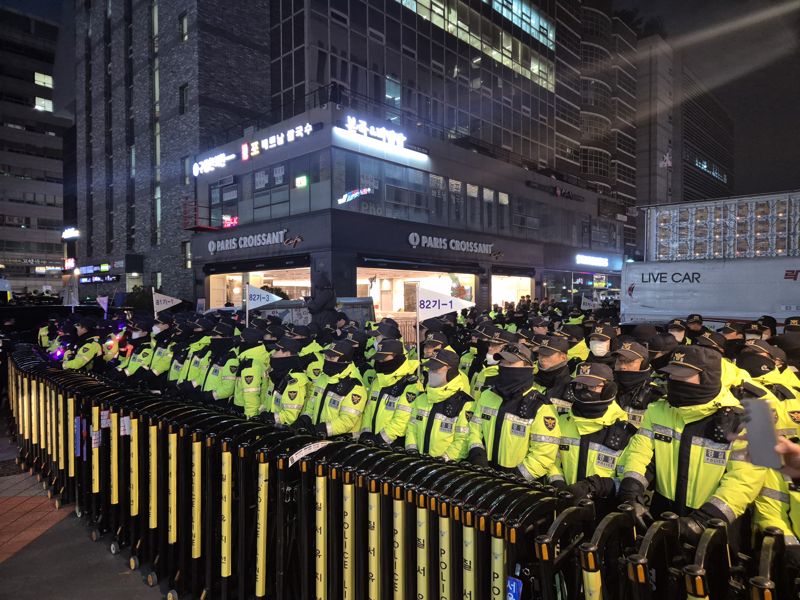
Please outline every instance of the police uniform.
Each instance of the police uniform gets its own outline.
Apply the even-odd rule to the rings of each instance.
[[[628,423],[637,428],[641,423],[647,408],[651,403],[662,398],[664,394],[664,387],[653,379],[653,372],[650,367],[648,350],[639,343],[632,341],[623,341],[619,348],[613,352],[612,356],[631,361],[641,359],[644,369],[637,371],[630,371],[614,370],[614,378],[618,386],[616,402],[626,413]]]
[[[469,422],[473,414],[474,404],[473,398],[464,391],[459,379],[463,380],[463,374],[458,371],[458,355],[452,351],[441,348],[428,362],[444,364],[455,377],[440,387],[428,386],[423,393],[418,396],[412,405],[412,412],[405,438],[405,449],[425,455],[442,458],[447,461],[458,461],[466,458],[469,444]]]
[[[313,383],[313,389],[304,406],[302,412],[295,425],[302,429],[311,429],[321,435],[328,437],[346,434],[356,434],[360,429],[362,415],[366,401],[366,394],[359,371],[352,362],[353,346],[346,342],[337,342],[332,348],[325,352],[326,356],[338,356],[345,365],[343,369],[326,373],[327,361],[322,373]]]
[[[531,380],[528,388],[510,398],[503,398],[495,388],[502,383],[498,377],[494,387],[483,391],[476,403],[470,426],[469,443],[469,459],[479,464],[485,460],[488,465],[507,471],[518,472],[527,480],[540,479],[551,472],[558,451],[560,432],[555,409],[543,395],[537,392]],[[531,366],[532,362],[530,350],[521,345],[512,345],[500,354],[505,358],[511,351],[526,355]]]
[[[584,363],[578,366],[578,372],[572,383],[574,400],[570,411],[559,416],[560,437],[558,458],[549,478],[551,483],[559,487],[566,485],[577,499],[591,494],[597,500],[606,499],[601,514],[614,507],[612,498],[616,495],[616,479],[623,471],[626,447],[636,428],[627,422],[627,415],[614,399],[617,389],[612,369],[607,365],[600,363]],[[599,386],[600,392],[594,390]]]
[[[299,354],[303,348],[303,341],[294,339],[284,338],[276,342],[276,350],[284,350],[292,353],[293,357],[288,357],[294,364],[287,370],[276,377],[277,369],[281,362],[281,358],[272,358],[270,367],[264,379],[261,410],[269,414],[269,420],[277,425],[284,426],[292,425],[298,418],[305,404],[311,384],[302,369],[302,360]]]
[[[680,345],[684,346],[691,345],[692,341],[687,334],[687,326],[686,322],[680,319],[673,319],[668,323],[666,328],[668,332],[673,330],[677,331],[681,331],[685,334],[682,340],[677,342],[679,346]]]
[[[74,343],[75,350],[69,350],[65,352],[62,361],[62,367],[66,370],[82,370],[91,371],[95,360],[102,356],[102,349],[100,345],[98,336],[94,333],[95,323],[93,319],[84,316],[75,323],[88,329],[87,333],[77,338],[75,345]]]
[[[657,515],[669,510],[692,520],[695,526],[686,529],[698,538],[703,526],[712,518],[719,518],[732,526],[753,501],[762,487],[766,469],[749,464],[744,441],[727,441],[738,429],[742,410],[737,400],[728,389],[721,386],[721,357],[711,349],[691,345],[675,352],[669,365],[663,369],[670,374],[668,398],[652,403],[648,408],[637,434],[630,441],[625,473],[620,486],[620,500],[640,503],[648,482],[648,470],[654,467],[654,494],[651,511]],[[672,377],[688,377],[699,373],[701,383],[695,385],[679,380],[680,386],[674,384]]]
[[[399,340],[387,339],[379,343],[375,356],[376,371],[382,364],[376,359],[394,355],[393,361],[402,363],[390,373],[377,373],[370,386],[361,424],[361,439],[374,436],[385,444],[402,443],[411,414],[411,405],[422,391],[422,386],[417,375],[418,361],[410,360],[405,357],[403,345]]]

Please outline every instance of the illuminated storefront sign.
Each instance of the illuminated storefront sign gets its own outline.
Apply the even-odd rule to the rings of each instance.
[[[75,262],[75,258],[65,258],[64,261],[64,270],[74,270],[76,264]]]
[[[207,248],[212,255],[235,250],[285,244],[290,241],[286,237],[287,229],[267,233],[255,234],[209,241]]]
[[[80,233],[78,229],[73,227],[71,227],[64,230],[62,234],[62,240],[69,240],[76,239],[80,237]]]
[[[239,222],[239,216],[222,215],[222,228],[230,228],[238,226]]]
[[[252,157],[257,156],[263,152],[285,145],[309,136],[314,132],[314,127],[309,123],[293,127],[277,134],[272,135],[260,140],[256,140],[242,143],[241,150],[241,159],[245,161]]]
[[[221,153],[194,163],[192,170],[194,176],[197,177],[202,174],[210,173],[217,169],[224,168],[228,162],[236,158],[236,154],[229,154]]]
[[[357,119],[351,115],[346,117],[345,129],[349,132],[381,141],[385,144],[399,148],[404,148],[407,137],[402,133],[383,127],[378,127],[368,124],[364,119]]]
[[[427,248],[437,250],[448,250],[460,252],[481,254],[494,255],[494,244],[486,243],[435,236],[423,235],[416,232],[411,232],[408,237],[409,245],[413,248]]]
[[[369,187],[358,189],[347,192],[341,197],[336,200],[339,205],[350,202],[362,196],[368,195],[373,193],[373,188]]]
[[[575,263],[579,265],[583,265],[597,267],[609,267],[609,259],[604,257],[600,257],[588,255],[579,254],[575,256]]]
[[[119,275],[92,275],[90,276],[85,276],[79,277],[79,283],[82,284],[100,283],[117,282],[121,279]]]

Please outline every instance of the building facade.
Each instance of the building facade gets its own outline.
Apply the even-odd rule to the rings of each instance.
[[[800,191],[795,191],[718,199],[698,202],[656,205],[645,209],[647,261],[663,261],[799,257],[800,253]]]
[[[199,148],[219,143],[244,122],[258,120],[268,97],[269,63],[262,58],[270,53],[262,27],[268,14],[267,0],[221,2],[217,0],[79,1],[76,6],[76,114],[78,230],[77,252],[83,295],[107,294],[149,284],[179,297],[191,297],[192,284],[189,249],[190,232],[184,229],[183,207],[194,194],[189,167]]]
[[[53,111],[53,68],[58,29],[55,24],[6,9],[0,9],[0,271],[9,281],[14,292],[60,291],[63,265],[61,234],[63,229],[62,140],[64,132],[71,124],[69,120],[55,115]]]
[[[191,245],[197,296],[210,308],[241,303],[245,285],[278,287],[292,299],[309,295],[313,280],[324,274],[334,282],[338,296],[372,296],[379,314],[413,313],[415,283],[476,302],[482,307],[517,300],[524,295],[570,300],[620,287],[618,275],[622,264],[622,224],[616,216],[623,206],[602,199],[599,195],[452,144],[445,136],[432,136],[414,129],[403,130],[350,108],[328,104],[202,154],[195,166],[198,205],[207,207]]]
[[[582,119],[582,4],[575,2],[560,16],[560,1],[514,2],[495,0],[307,0],[303,2],[191,0],[126,1],[122,7],[108,1],[81,4],[77,17],[78,146],[86,149],[79,158],[79,263],[88,272],[108,261],[112,269],[92,289],[98,293],[153,284],[166,292],[190,298],[193,290],[190,236],[208,208],[195,190],[190,167],[204,151],[266,126],[282,123],[315,108],[343,106],[380,125],[446,141],[450,146],[516,167],[519,178],[534,172],[564,184],[551,184],[556,190],[589,186],[581,169]],[[608,103],[604,108],[606,167],[601,186],[592,180],[592,192],[577,195],[601,199],[612,218],[627,219],[626,212],[615,207],[633,193],[632,185],[618,182],[616,162],[627,160],[614,149],[612,131],[625,129],[612,112],[614,98],[621,97],[613,65],[629,70],[619,59],[620,40],[631,38],[610,15],[610,6],[597,5],[604,17],[603,51],[611,60],[603,77]],[[578,143],[569,164],[559,160],[557,138],[564,116],[558,117],[559,75],[557,21],[569,14],[578,42],[567,60],[578,72],[563,90],[577,110],[573,130],[558,137]]]
[[[734,188],[734,130],[732,121],[717,99],[702,84],[665,40],[658,35],[639,40],[638,69],[637,144],[638,205],[669,204],[732,196]]]

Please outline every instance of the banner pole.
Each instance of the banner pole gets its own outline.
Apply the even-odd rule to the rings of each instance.
[[[155,299],[155,295],[154,286],[151,290],[153,306],[154,318],[158,319],[157,318],[157,314]]]
[[[418,366],[417,369],[418,380],[422,383],[422,363],[423,355],[422,346],[420,342],[420,312],[419,314],[420,306],[420,283],[417,281],[416,288],[416,338]]]
[[[245,287],[245,296],[244,300],[245,314],[245,324],[246,328],[249,328],[249,301],[250,291],[249,293],[250,284],[248,283]]]

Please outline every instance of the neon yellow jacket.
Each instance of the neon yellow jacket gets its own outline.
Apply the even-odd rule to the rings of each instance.
[[[787,545],[797,546],[800,535],[800,490],[796,490],[791,479],[779,472],[770,469],[767,473],[764,481],[764,485],[755,501],[754,526],[763,532],[767,527],[776,527],[784,532],[784,539]]]
[[[560,432],[556,411],[549,401],[540,399],[539,394],[533,394],[534,388],[530,388],[519,401],[506,402],[492,389],[484,390],[477,402],[470,424],[470,450],[484,448],[489,462],[502,468],[516,468],[528,480],[540,478],[550,473],[554,465],[559,446]]]
[[[416,450],[421,454],[442,458],[447,461],[453,460],[458,461],[467,457],[469,442],[469,423],[474,407],[474,401],[463,389],[457,379],[453,379],[444,386],[436,388],[428,387],[425,392],[418,396],[412,406],[412,413],[405,436],[405,449]]]
[[[310,416],[313,426],[322,423],[326,424],[328,437],[350,433],[355,434],[359,431],[362,415],[366,401],[366,394],[359,371],[351,362],[343,372],[332,377],[322,372],[313,385],[313,391],[308,397],[301,414]]]
[[[386,444],[390,444],[397,439],[405,436],[407,425],[411,415],[411,405],[423,390],[421,383],[417,377],[418,361],[406,359],[404,363],[395,371],[389,374],[377,374],[369,389],[367,404],[364,409],[361,427],[361,433],[372,433],[380,436]]]
[[[720,442],[701,436],[698,430],[692,431],[692,441],[687,464],[681,464],[680,448],[683,432],[693,424],[713,415],[725,407],[740,408],[739,403],[729,390],[722,388],[717,397],[702,405],[674,408],[665,400],[656,401],[648,407],[637,434],[630,441],[623,482],[629,478],[646,488],[646,473],[651,462],[655,459],[655,491],[670,501],[676,500],[679,472],[685,475],[682,480],[686,482],[685,507],[693,509],[701,508],[732,522],[741,515],[753,501],[762,487],[766,472],[765,468],[755,466],[748,462],[745,441]]]
[[[277,387],[269,377],[265,375],[264,395],[262,399],[262,411],[273,413],[276,425],[290,426],[297,420],[305,403],[309,386],[309,382],[306,376],[301,370],[291,372]]]
[[[74,354],[66,352],[62,360],[62,365],[65,370],[78,370],[80,369],[91,370],[94,359],[102,356],[102,349],[97,336],[92,336],[87,338]]]
[[[239,355],[239,373],[235,381],[234,392],[234,405],[241,407],[246,417],[250,418],[258,414],[262,404],[262,389],[265,384],[266,373],[269,363],[269,353],[262,343],[254,347],[243,350]]]

